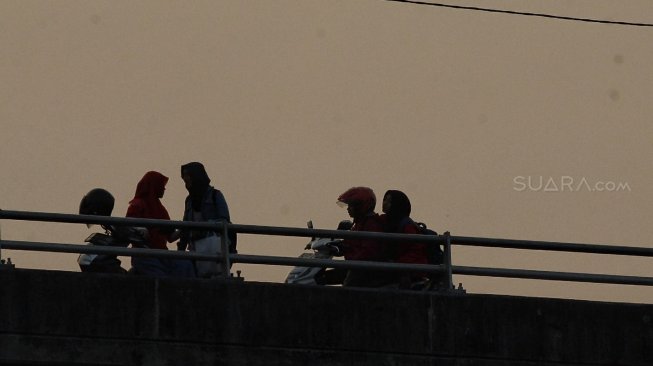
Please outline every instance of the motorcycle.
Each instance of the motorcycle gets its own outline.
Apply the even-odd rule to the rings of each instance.
[[[101,225],[105,233],[94,233],[87,237],[85,241],[88,245],[122,247],[126,247],[131,243],[144,245],[147,241],[148,236],[147,229],[124,226],[105,225]],[[79,215],[111,216],[115,201],[113,195],[108,191],[102,188],[94,188],[84,195],[80,202],[79,209]],[[82,272],[123,273],[128,272],[121,267],[121,262],[115,255],[99,254],[80,254],[77,261]],[[87,224],[87,227],[91,228],[95,224]]]
[[[292,269],[287,276],[284,283],[291,284],[314,285],[337,285],[342,283],[348,271],[341,269],[329,269],[322,267],[296,266]],[[446,279],[441,275],[414,279],[406,283],[390,283],[382,288],[387,288],[406,289],[416,291],[438,291],[466,293],[461,283],[457,289],[448,287]],[[313,251],[309,253],[302,253],[298,258],[307,259],[331,259],[340,253],[339,245],[342,241],[341,239],[325,238],[312,238],[310,242],[306,245],[305,250]],[[353,224],[350,220],[342,220],[338,226],[337,230],[350,230]],[[313,229],[312,220],[307,223],[308,228]]]
[[[319,267],[297,266],[290,271],[284,283],[293,284],[315,285],[336,284],[338,280],[327,281],[324,277],[334,277],[328,274],[342,273],[344,271]],[[298,258],[307,259],[332,259],[338,251],[337,244],[343,240],[330,238],[312,238],[310,242],[306,245],[305,250],[311,250],[311,253],[302,253]],[[337,230],[349,230],[353,224],[350,220],[342,220],[338,226]],[[308,221],[307,226],[309,229],[313,229],[313,221]],[[337,277],[341,277],[345,278],[343,274]]]
[[[145,247],[147,243],[147,229],[135,227],[111,226],[101,226],[105,229],[105,233],[93,233],[84,240],[88,245],[118,247],[126,247],[132,244]],[[119,273],[128,273],[125,269],[121,267],[121,262],[115,255],[103,254],[80,254],[77,261],[82,272]]]

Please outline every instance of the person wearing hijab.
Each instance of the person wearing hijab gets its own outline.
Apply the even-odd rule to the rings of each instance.
[[[231,223],[228,205],[222,192],[210,185],[211,181],[203,165],[198,162],[191,162],[181,166],[181,176],[189,193],[185,200],[184,221],[207,222],[205,221]],[[178,250],[195,250],[194,241],[203,239],[215,234],[208,230],[181,230],[180,239],[178,245]],[[236,253],[236,238],[235,233],[230,232],[228,236],[229,252]]]
[[[406,194],[401,191],[395,190],[388,190],[384,196],[382,209],[384,213],[381,217],[387,232],[392,233],[417,234],[419,233],[416,223],[410,218],[411,208],[411,204],[409,199]],[[426,244],[422,243],[409,241],[393,244],[393,255],[395,263],[428,264],[427,249]],[[425,275],[413,273],[408,274],[402,273],[400,280],[401,287],[409,286],[410,282],[416,280],[421,279]]]
[[[137,186],[134,198],[130,201],[126,217],[169,220],[170,216],[160,200],[164,196],[165,188],[169,178],[158,172],[154,171],[149,171],[142,177]],[[167,249],[168,238],[171,232],[157,228],[148,228],[149,238],[149,242],[148,247],[154,249]]]
[[[156,171],[148,171],[138,183],[134,197],[130,202],[126,216],[136,218],[171,220],[168,212],[161,202],[169,178]],[[139,274],[162,276],[179,276],[186,277],[191,276],[192,272],[189,261],[165,259],[161,258],[132,257],[132,271]],[[167,243],[176,240],[179,234],[176,230],[170,230],[165,228],[151,227],[147,229],[148,248],[155,249],[167,250]]]

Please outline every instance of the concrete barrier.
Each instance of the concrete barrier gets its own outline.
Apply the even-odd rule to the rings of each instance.
[[[215,280],[157,279],[144,277],[17,269],[0,272],[0,364],[137,365],[460,365],[653,365],[653,305],[614,303],[468,294],[454,295],[388,290],[351,289]]]

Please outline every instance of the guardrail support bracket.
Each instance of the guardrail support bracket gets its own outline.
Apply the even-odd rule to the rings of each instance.
[[[0,270],[6,270],[15,269],[15,265],[12,263],[11,258],[6,259],[8,260],[1,259],[3,260],[0,260]]]

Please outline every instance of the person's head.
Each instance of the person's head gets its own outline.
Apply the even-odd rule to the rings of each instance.
[[[95,188],[88,192],[82,199],[80,203],[79,210],[79,215],[89,215],[110,216],[114,207],[115,199],[107,190],[100,188]]]
[[[155,198],[159,199],[163,197],[165,191],[165,187],[169,179],[169,178],[158,172],[154,171],[148,171],[142,178],[137,185],[135,196],[135,198],[151,199]]]
[[[400,191],[396,190],[389,190],[384,194],[383,205],[382,211],[387,214],[389,217],[399,219],[410,216],[411,210],[411,204],[409,199],[406,194]]]
[[[210,179],[202,163],[196,162],[191,162],[181,166],[181,178],[183,179],[186,188],[191,194],[195,191],[203,193],[206,189],[210,183]]]
[[[376,197],[372,189],[367,187],[352,187],[339,196],[337,201],[339,205],[346,206],[350,217],[354,218],[361,217],[373,212],[376,204]]]

